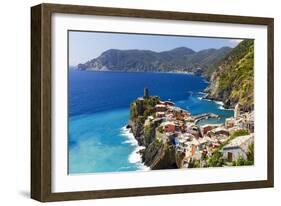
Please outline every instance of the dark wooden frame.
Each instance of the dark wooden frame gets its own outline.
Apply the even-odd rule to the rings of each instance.
[[[166,194],[228,190],[258,188],[273,187],[274,183],[274,98],[273,93],[274,85],[273,80],[274,73],[273,68],[274,54],[273,56],[274,20],[271,18],[251,17],[222,15],[191,13],[128,9],[99,7],[68,5],[47,4],[41,4],[31,8],[31,198],[44,202],[53,201],[73,200],[101,198]],[[181,20],[208,22],[235,23],[267,26],[268,36],[268,61],[267,65],[268,85],[268,121],[267,174],[267,180],[261,181],[234,182],[228,183],[204,184],[196,185],[170,186],[145,188],[123,189],[75,192],[53,193],[51,190],[51,125],[52,118],[51,111],[51,17],[53,13],[61,13],[85,15],[117,16],[122,17],[151,18],[158,19]]]

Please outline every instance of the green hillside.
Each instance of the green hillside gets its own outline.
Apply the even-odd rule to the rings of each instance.
[[[223,47],[219,49],[207,49],[196,52],[189,48],[184,47],[180,47],[168,51],[158,52],[147,50],[125,50],[111,49],[104,52],[98,57],[78,65],[78,70],[108,71],[145,72],[188,72],[193,73],[199,75],[210,76],[210,68],[213,68],[215,64],[219,62],[231,51],[231,47]]]
[[[223,101],[226,107],[232,107],[239,102],[245,110],[253,110],[254,82],[254,40],[244,40],[232,50],[229,54],[221,63],[212,75],[211,78],[211,85],[207,90],[209,94],[207,98]]]

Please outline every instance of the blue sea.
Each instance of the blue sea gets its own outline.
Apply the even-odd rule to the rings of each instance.
[[[207,112],[211,112],[220,115],[221,119],[211,119],[200,122],[198,124],[213,123],[223,123],[225,119],[233,115],[233,110],[227,110],[222,107],[221,103],[202,99],[205,94],[201,92],[208,86],[208,82],[204,78],[197,76],[185,74],[166,73],[114,72],[92,72],[69,70],[69,95],[68,99],[69,125],[68,137],[69,155],[68,153],[69,160],[68,164],[69,174],[128,171],[146,170],[149,169],[141,163],[141,158],[137,152],[140,148],[134,138],[125,127],[128,122],[130,103],[143,94],[144,87],[149,88],[150,95],[157,95],[163,100],[169,100],[175,102],[177,106],[187,110],[193,115]]]

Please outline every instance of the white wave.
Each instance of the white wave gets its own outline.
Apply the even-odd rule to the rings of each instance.
[[[139,153],[139,151],[145,148],[146,147],[139,146],[129,155],[129,159],[128,157],[130,163],[137,163],[142,161],[141,156]]]
[[[127,129],[125,125],[124,127],[121,128],[121,135],[127,138],[123,143],[131,144],[132,146],[136,146],[135,147],[134,151],[130,154],[128,158],[129,162],[137,165],[139,169],[145,171],[150,170],[150,168],[144,165],[143,161],[142,163],[142,158],[140,153],[138,152],[141,150],[146,148],[143,146],[139,146],[137,141],[134,136],[130,131],[130,129]]]
[[[214,101],[215,103],[221,106],[223,106],[225,104],[221,101]]]
[[[207,93],[201,91],[199,92],[197,93],[200,94],[206,95]]]
[[[234,110],[230,108],[226,108],[222,106],[219,106],[219,109],[222,110]]]
[[[138,165],[138,168],[142,171],[147,171],[152,170],[150,168],[146,166],[142,163]]]
[[[196,98],[200,100],[204,100],[208,101],[209,100],[204,98],[206,98],[208,94],[203,92],[199,92],[197,93],[204,96],[199,96]]]
[[[207,84],[211,83],[206,79],[203,80],[204,83],[209,83]]]
[[[200,94],[206,94],[202,97],[196,97],[200,100],[204,99],[202,100],[207,101],[211,101],[215,102],[218,106],[219,109],[222,110],[232,110],[234,109],[229,109],[224,107],[224,103],[221,101],[217,101],[209,99],[205,99],[205,97],[209,94],[202,92],[197,92]]]
[[[133,146],[138,146],[138,143],[134,136],[130,131],[130,129],[127,129],[125,125],[124,127],[121,128],[121,135],[127,138],[128,139],[123,142],[123,143],[127,144],[131,144]]]
[[[234,110],[230,108],[225,108],[224,105],[225,104],[221,101],[213,101],[220,106],[217,107],[221,110]]]

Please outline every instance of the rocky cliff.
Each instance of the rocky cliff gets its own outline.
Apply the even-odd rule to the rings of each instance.
[[[107,71],[144,72],[152,71],[155,72],[188,72],[193,73],[199,75],[204,75],[208,76],[218,62],[220,62],[232,49],[228,47],[223,47],[219,49],[208,49],[196,52],[191,49],[184,47],[180,47],[168,51],[160,52],[156,52],[148,50],[125,50],[111,49],[104,52],[98,57],[88,61],[84,63],[79,64],[77,68],[80,70]]]
[[[253,110],[254,99],[254,40],[245,40],[240,43],[218,64],[217,68],[212,75],[210,81],[210,86],[206,90],[207,94],[208,92],[207,98],[215,100],[223,101],[225,108],[233,108],[239,102],[244,110],[248,111]]]
[[[142,159],[144,164],[152,169],[167,169],[178,168],[177,161],[176,162],[177,157],[175,149],[171,142],[167,141],[164,141],[158,136],[162,134],[156,131],[161,122],[156,120],[154,121],[149,121],[149,116],[155,114],[154,106],[160,102],[159,98],[155,96],[151,96],[146,98],[139,98],[132,103],[130,107],[130,118],[128,127],[130,127],[131,131],[138,142],[139,145],[146,147],[141,151]]]

